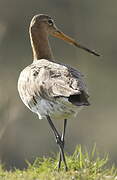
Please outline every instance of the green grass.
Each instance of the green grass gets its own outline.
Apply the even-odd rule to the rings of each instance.
[[[64,172],[64,167],[62,164],[62,168],[58,173],[57,168],[58,157],[48,158],[37,158],[32,165],[28,162],[28,168],[24,170],[20,170],[16,169],[13,171],[6,171],[2,166],[1,164],[0,169],[0,180],[117,180],[116,174],[117,176],[116,168],[113,166],[107,169],[108,165],[108,156],[103,157],[105,158],[101,158],[100,159],[99,154],[97,154],[94,147],[91,153],[89,153],[85,150],[83,152],[81,146],[78,146],[75,151],[73,155],[70,156],[66,155],[66,159],[68,164],[69,169],[68,172]]]

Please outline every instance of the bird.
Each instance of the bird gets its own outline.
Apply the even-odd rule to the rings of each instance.
[[[84,81],[84,77],[80,71],[68,65],[61,62],[56,61],[53,55],[49,42],[49,36],[55,37],[65,41],[68,43],[86,51],[96,56],[101,56],[97,52],[86,47],[75,41],[75,40],[64,33],[56,26],[55,22],[49,15],[43,14],[38,14],[33,17],[30,23],[29,30],[30,40],[31,42],[33,62],[24,69],[20,73],[18,81],[18,90],[20,97],[23,102],[30,110],[38,115],[39,119],[43,119],[47,120],[54,134],[56,142],[58,146],[60,151],[58,165],[58,171],[61,167],[61,163],[64,162],[64,167],[67,172],[68,166],[66,160],[64,152],[65,136],[67,120],[76,116],[79,111],[82,107],[90,105],[89,100],[89,94],[86,85]],[[55,120],[63,120],[63,132],[60,134],[55,126],[53,122]]]

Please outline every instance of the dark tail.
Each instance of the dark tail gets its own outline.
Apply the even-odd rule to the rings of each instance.
[[[70,95],[68,99],[69,101],[70,102],[75,105],[78,106],[89,106],[90,104],[88,101],[88,95],[83,91],[82,90],[80,94]]]

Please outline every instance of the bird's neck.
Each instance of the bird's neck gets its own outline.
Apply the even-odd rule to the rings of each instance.
[[[45,59],[49,60],[53,60],[53,56],[51,50],[48,39],[48,35],[44,31],[40,30],[36,31],[38,30],[32,30],[32,29],[28,32],[30,33],[30,37],[31,43],[33,54],[33,60]]]

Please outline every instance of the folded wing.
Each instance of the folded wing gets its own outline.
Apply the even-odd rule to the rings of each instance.
[[[32,75],[31,83],[30,83],[33,89],[33,93],[39,94],[42,97],[49,100],[53,100],[56,98],[63,97],[68,98],[69,102],[70,102],[75,105],[79,106],[84,105],[89,105],[88,100],[87,100],[89,96],[84,82],[83,77],[80,72],[72,68],[67,65],[57,64],[59,63],[49,62],[45,64],[47,65],[43,65],[39,63],[34,66],[33,64],[30,72]]]

